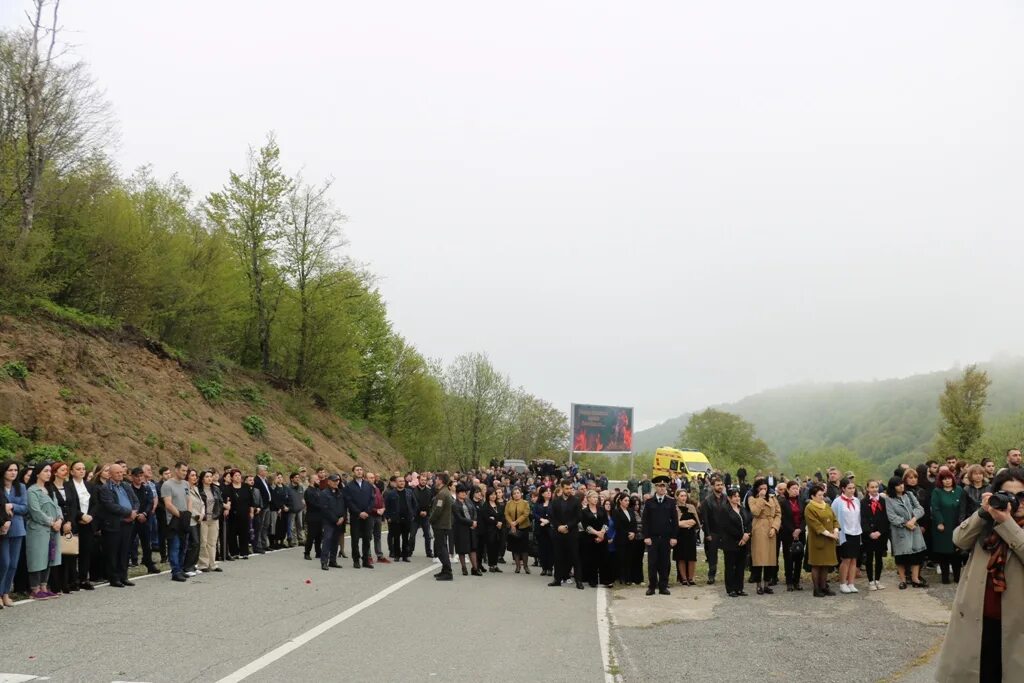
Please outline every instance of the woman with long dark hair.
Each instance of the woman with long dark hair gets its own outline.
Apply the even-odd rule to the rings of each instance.
[[[880,482],[876,480],[868,480],[866,487],[865,495],[861,503],[862,546],[864,550],[864,563],[867,573],[869,590],[876,591],[884,588],[880,581],[884,558],[886,554],[889,540],[889,523],[886,511],[886,500],[879,495]]]
[[[854,583],[857,572],[857,561],[860,556],[862,535],[860,501],[856,494],[856,486],[851,478],[843,478],[840,482],[840,496],[832,502],[831,508],[835,516],[840,530],[838,552],[839,564],[840,592],[846,594],[859,592]]]
[[[19,464],[9,460],[0,465],[0,486],[3,490],[5,508],[8,512],[10,525],[6,533],[0,536],[0,602],[5,606],[13,606],[14,602],[10,595],[12,591],[15,577],[23,550],[26,533],[26,520],[28,512],[27,499],[27,492],[19,477]]]
[[[534,534],[537,544],[541,576],[552,576],[554,564],[553,553],[553,543],[551,535],[550,516],[550,506],[552,495],[551,488],[544,486],[539,489],[537,504],[533,505]]]
[[[197,470],[189,468],[185,479],[188,485],[187,494],[189,502],[188,508],[191,512],[189,523],[189,528],[186,538],[187,542],[183,566],[186,576],[191,577],[199,574],[197,566],[200,550],[200,525],[205,518],[205,505],[199,493],[198,486],[199,477]]]
[[[48,582],[51,569],[60,566],[61,562],[58,537],[63,525],[63,519],[55,495],[46,488],[51,479],[51,465],[47,463],[39,463],[33,467],[29,480],[28,497],[28,515],[26,527],[26,562],[29,578],[30,598],[42,600],[60,596],[48,590]]]
[[[739,597],[748,595],[743,589],[743,576],[747,553],[751,536],[751,514],[741,503],[741,495],[739,487],[731,487],[727,493],[726,504],[719,509],[716,524],[720,546],[724,552],[725,568],[725,587],[729,597]]]
[[[780,528],[779,533],[782,545],[784,572],[788,592],[803,590],[800,584],[805,541],[804,536],[804,526],[803,505],[800,500],[800,482],[791,480],[786,483],[785,494],[779,498],[780,514]]]
[[[677,583],[690,586],[696,585],[694,581],[697,555],[696,554],[697,537],[700,527],[700,519],[696,507],[689,502],[689,493],[684,489],[679,489],[676,493],[676,502],[679,512],[677,543],[673,551],[673,557],[677,567]]]
[[[217,564],[217,548],[220,524],[224,509],[220,488],[216,483],[216,472],[211,469],[203,472],[199,480],[198,491],[204,516],[200,524],[199,552],[197,570],[204,572],[221,572],[222,570]]]
[[[79,540],[79,553],[77,557],[68,558],[68,565],[75,565],[74,576],[75,585],[84,590],[94,590],[91,580],[91,568],[97,545],[96,526],[95,519],[99,506],[99,498],[93,486],[86,479],[87,472],[84,462],[79,460],[72,463],[71,470],[71,478],[69,485],[65,487],[68,494],[70,517]]]

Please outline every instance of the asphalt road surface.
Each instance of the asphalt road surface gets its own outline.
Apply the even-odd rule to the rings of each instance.
[[[105,586],[42,603],[28,601],[0,612],[0,683],[41,680],[102,682],[383,681],[519,680],[593,682],[757,680],[876,681],[923,683],[932,678],[954,588],[935,584],[926,591],[897,591],[893,583],[884,591],[818,600],[806,592],[730,600],[720,586],[672,587],[672,596],[645,596],[642,588],[591,589],[551,588],[539,573],[515,575],[507,564],[502,574],[462,577],[456,564],[456,581],[440,584],[431,577],[439,568],[420,555],[414,561],[356,570],[344,559],[343,568],[322,572],[317,561],[304,561],[298,548],[225,564],[225,573],[200,575],[185,584],[173,583],[166,574],[136,579],[135,588],[113,589]]]
[[[517,575],[505,564],[505,574],[461,577],[456,561],[456,581],[441,584],[431,578],[439,567],[420,555],[407,562],[356,570],[344,559],[343,568],[322,572],[317,561],[303,561],[299,548],[224,564],[225,573],[201,575],[179,585],[164,574],[136,580],[135,588],[114,589],[104,586],[48,601],[22,604],[0,611],[0,682],[21,680],[170,682],[297,681],[432,681],[508,679],[555,681],[606,681],[596,607],[604,596],[592,589],[550,588],[539,574]]]

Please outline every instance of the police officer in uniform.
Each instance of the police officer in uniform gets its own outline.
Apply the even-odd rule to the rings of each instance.
[[[434,554],[441,562],[441,571],[434,575],[436,580],[443,581],[453,581],[453,575],[447,543],[452,524],[452,497],[448,488],[449,480],[448,475],[442,472],[435,475],[434,481],[436,490],[434,501],[430,508],[429,520],[434,536]]]
[[[670,549],[677,544],[676,536],[678,527],[678,508],[672,498],[667,495],[667,486],[670,480],[668,476],[660,475],[652,479],[655,491],[654,497],[648,499],[644,507],[642,517],[642,531],[648,555],[648,565],[649,585],[645,595],[653,595],[656,589],[661,595],[669,595],[668,582],[670,567]]]

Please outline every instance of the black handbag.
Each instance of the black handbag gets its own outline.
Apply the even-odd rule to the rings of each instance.
[[[182,533],[187,533],[190,528],[190,524],[192,513],[186,510],[182,510],[177,518],[175,518],[175,523],[174,527],[177,532]]]

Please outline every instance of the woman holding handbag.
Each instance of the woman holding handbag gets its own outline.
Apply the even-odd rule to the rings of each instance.
[[[94,587],[90,580],[92,563],[98,541],[95,532],[96,525],[94,521],[99,505],[99,498],[92,485],[86,479],[87,470],[83,461],[75,461],[71,467],[71,480],[65,488],[68,495],[69,517],[72,521],[73,532],[78,535],[79,551],[77,556],[69,559],[68,564],[74,565],[73,576],[75,585],[84,590],[93,590]]]
[[[695,571],[697,555],[696,554],[697,536],[700,529],[700,519],[696,507],[689,502],[689,494],[686,490],[681,488],[676,493],[676,503],[679,510],[679,518],[677,536],[677,543],[672,553],[677,566],[677,582],[681,585],[694,586]]]
[[[26,564],[29,577],[30,598],[42,600],[60,596],[48,590],[48,581],[51,568],[60,566],[59,535],[63,525],[63,519],[55,496],[46,488],[51,479],[51,466],[47,463],[40,463],[33,468],[29,479],[27,531],[26,538]]]
[[[61,536],[58,543],[58,551],[63,556],[60,568],[51,571],[51,580],[54,590],[67,594],[79,590],[75,576],[75,572],[79,550],[79,540],[74,523],[74,514],[71,508],[71,495],[68,490],[72,487],[67,483],[70,473],[70,467],[62,462],[56,462],[51,465],[52,478],[47,487],[57,502],[64,522],[60,531]]]
[[[515,573],[520,573],[520,566],[526,574],[530,574],[528,551],[529,551],[529,535],[531,527],[531,512],[529,503],[524,499],[521,488],[514,487],[511,494],[512,500],[506,503],[504,513],[507,529],[507,548],[512,554],[515,564]]]

